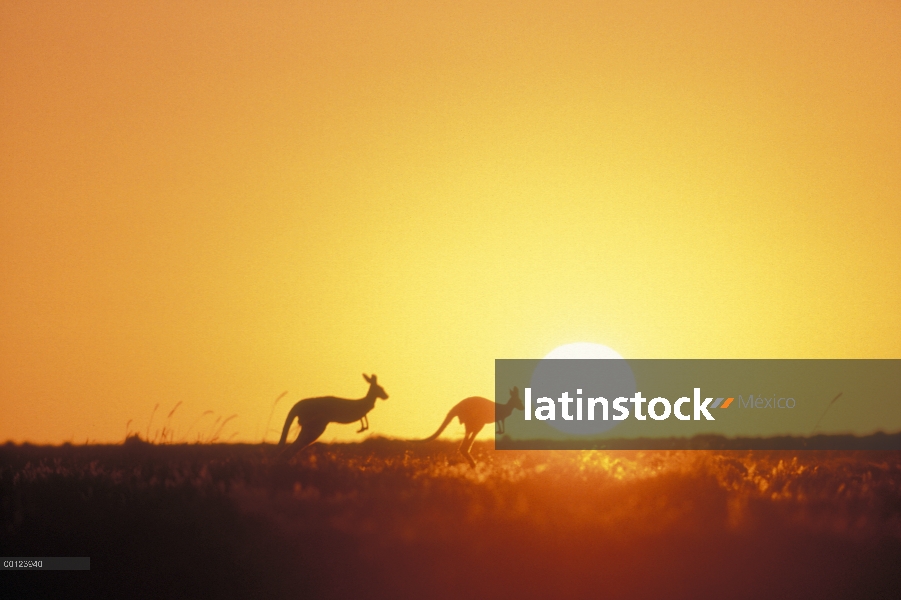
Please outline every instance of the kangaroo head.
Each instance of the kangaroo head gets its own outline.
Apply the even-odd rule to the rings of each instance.
[[[513,407],[521,410],[525,410],[523,404],[520,398],[519,399],[518,387],[515,387],[510,390],[510,398],[507,404],[512,404]]]
[[[370,378],[364,372],[363,377],[366,382],[370,384],[368,396],[372,396],[376,398],[388,399],[388,395],[385,391],[377,382],[377,377],[374,373]]]

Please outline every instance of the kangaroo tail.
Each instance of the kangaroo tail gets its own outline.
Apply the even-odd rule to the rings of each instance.
[[[289,412],[289,413],[286,419],[278,446],[280,447],[285,445],[291,426],[297,416],[294,407]]]
[[[436,432],[427,438],[418,441],[426,442],[434,440],[439,437],[439,436],[450,423],[457,414],[457,406],[451,409],[442,423]]]

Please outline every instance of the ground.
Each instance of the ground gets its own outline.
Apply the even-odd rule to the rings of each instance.
[[[49,592],[57,597],[264,598],[789,598],[893,597],[901,585],[901,452],[747,451],[497,451],[491,442],[475,444],[475,471],[456,454],[454,442],[421,444],[372,438],[360,444],[315,444],[287,465],[277,463],[272,445],[1,446],[0,451],[0,553],[4,556],[91,556],[91,572],[3,573],[0,583],[18,597]]]

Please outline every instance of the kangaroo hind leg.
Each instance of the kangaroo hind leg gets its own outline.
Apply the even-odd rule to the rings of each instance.
[[[475,469],[476,464],[473,458],[469,452],[477,435],[482,428],[482,425],[472,430],[467,429],[465,436],[459,448],[460,453],[462,454],[469,464],[471,468]]]
[[[469,452],[474,441],[475,436],[467,433],[464,438],[459,448],[459,451],[467,461],[471,468],[475,468],[476,464],[473,458]]]
[[[325,430],[328,422],[310,422],[302,425],[300,433],[295,441],[282,452],[281,460],[288,460],[301,450],[316,441],[322,434]]]

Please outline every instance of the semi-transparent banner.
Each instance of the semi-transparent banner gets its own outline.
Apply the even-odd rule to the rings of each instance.
[[[496,445],[498,449],[850,449],[901,449],[901,360],[663,359],[500,359],[496,361],[495,390],[497,404]]]

